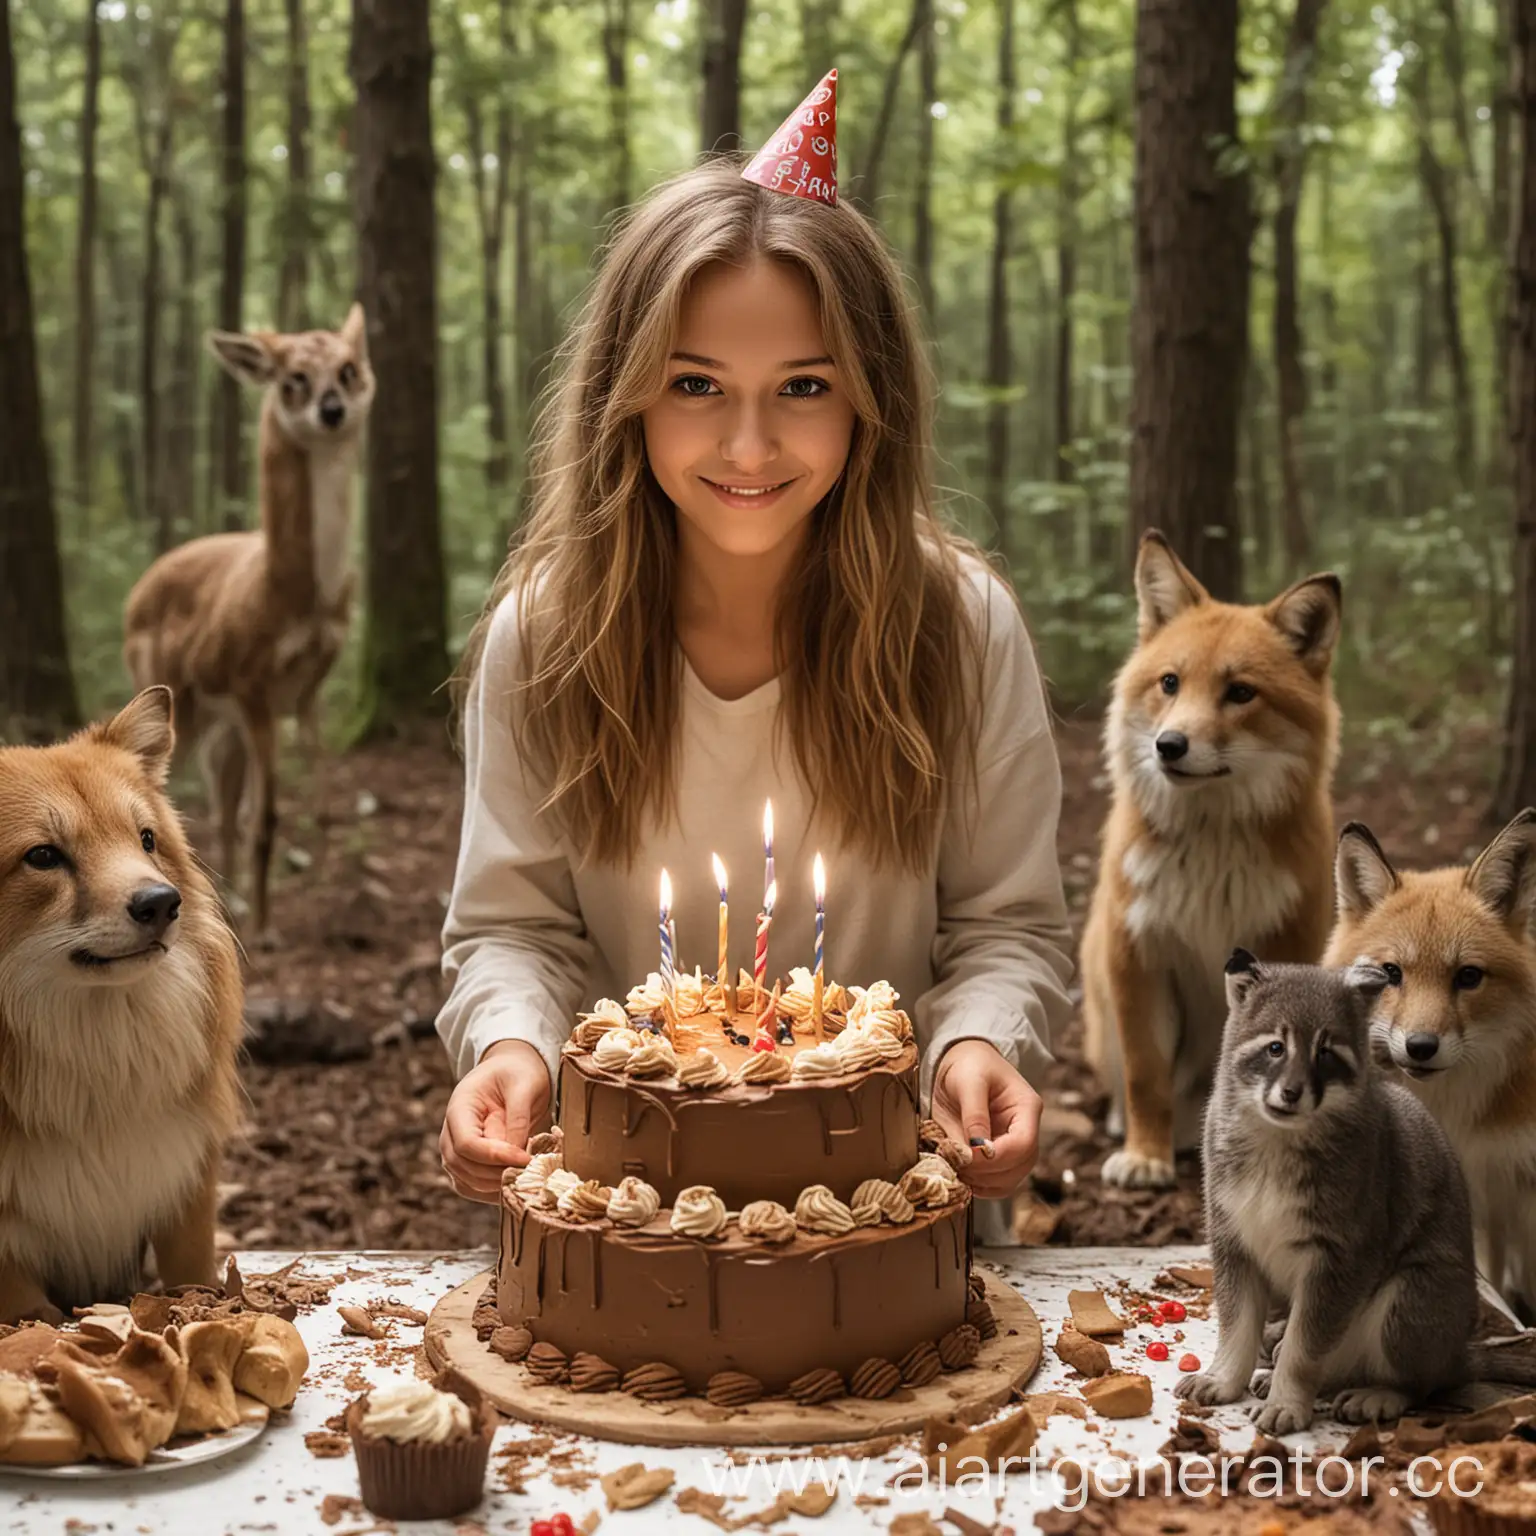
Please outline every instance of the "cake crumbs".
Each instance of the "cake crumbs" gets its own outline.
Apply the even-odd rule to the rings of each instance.
[[[372,1300],[367,1303],[366,1310],[374,1317],[389,1317],[398,1319],[412,1326],[424,1326],[428,1320],[428,1314],[424,1311],[401,1302],[392,1296],[384,1300]]]
[[[333,1493],[325,1496],[320,1506],[320,1518],[325,1525],[338,1525],[343,1518],[359,1518],[368,1513],[360,1498]]]
[[[342,1434],[327,1430],[307,1432],[304,1437],[305,1444],[311,1455],[321,1459],[341,1458],[348,1453],[350,1446],[349,1438]]]
[[[363,1393],[371,1390],[373,1384],[369,1378],[365,1376],[360,1368],[354,1366],[342,1380],[341,1385],[348,1391],[354,1393]]]

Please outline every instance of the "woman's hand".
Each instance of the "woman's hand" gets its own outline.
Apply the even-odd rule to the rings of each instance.
[[[525,1147],[531,1133],[548,1115],[551,1095],[549,1071],[541,1054],[525,1041],[501,1041],[487,1048],[479,1063],[460,1080],[449,1099],[440,1140],[440,1157],[456,1191],[467,1198],[493,1203],[499,1199],[503,1170],[525,1166],[530,1159]]]
[[[1035,1163],[1043,1100],[994,1046],[980,1039],[960,1040],[945,1051],[936,1072],[932,1096],[932,1115],[953,1139],[972,1148],[974,1158],[961,1175],[977,1197],[998,1198],[1010,1196],[1022,1187]]]

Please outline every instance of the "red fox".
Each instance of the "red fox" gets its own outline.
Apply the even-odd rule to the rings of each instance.
[[[1513,819],[1470,865],[1420,872],[1395,870],[1367,827],[1351,822],[1341,832],[1337,855],[1338,917],[1324,959],[1335,966],[1366,957],[1386,971],[1389,983],[1372,1013],[1372,1050],[1398,1068],[1442,1126],[1462,1159],[1472,1198],[1479,1268],[1490,1282],[1529,1312],[1536,1301],[1536,810],[1526,809]]]
[[[120,1297],[137,1287],[146,1244],[152,1244],[166,1286],[215,1280],[216,1183],[223,1147],[239,1116],[237,1057],[242,1028],[242,988],[235,944],[163,789],[173,748],[170,690],[159,686],[142,693],[109,722],[90,727],[57,746],[0,748],[0,1323],[33,1316],[56,1320],[67,1308]]]
[[[1273,961],[1315,962],[1322,953],[1332,916],[1333,827],[1331,785],[1338,749],[1339,712],[1332,692],[1331,665],[1341,621],[1341,585],[1333,574],[1312,575],[1263,605],[1237,605],[1214,600],[1155,530],[1141,540],[1135,575],[1139,617],[1138,644],[1118,674],[1105,731],[1105,752],[1113,786],[1097,882],[1081,947],[1087,1056],[1115,1100],[1112,1125],[1123,1115],[1125,1144],[1104,1163],[1106,1183],[1154,1188],[1174,1183],[1174,1148],[1196,1146],[1225,1020],[1223,965],[1237,945]]]

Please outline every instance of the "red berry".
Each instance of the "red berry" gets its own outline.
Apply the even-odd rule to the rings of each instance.
[[[570,1516],[563,1511],[553,1516],[549,1522],[553,1529],[554,1536],[574,1536],[574,1526]]]
[[[530,1536],[556,1536],[555,1528],[553,1521],[546,1519],[534,1520],[530,1527]]]
[[[1157,1361],[1166,1361],[1169,1357],[1169,1350],[1167,1344],[1159,1340],[1154,1340],[1147,1345],[1146,1354],[1148,1358]]]
[[[1162,1302],[1160,1310],[1164,1319],[1173,1322],[1180,1322],[1186,1319],[1187,1314],[1185,1306],[1177,1300],[1169,1300]]]
[[[1183,1372],[1197,1372],[1200,1368],[1200,1359],[1192,1353],[1187,1353],[1181,1357],[1178,1363],[1178,1369]]]

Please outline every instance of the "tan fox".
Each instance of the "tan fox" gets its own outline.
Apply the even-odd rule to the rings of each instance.
[[[1325,959],[1336,966],[1366,957],[1387,972],[1389,983],[1372,1012],[1372,1049],[1395,1065],[1443,1127],[1461,1157],[1472,1197],[1479,1267],[1491,1283],[1530,1312],[1536,1300],[1536,810],[1526,809],[1511,821],[1469,866],[1419,872],[1395,870],[1366,826],[1351,822],[1341,833],[1337,854],[1338,916]]]
[[[264,390],[259,442],[260,529],[194,539],[157,559],[131,591],[126,605],[124,661],[137,689],[166,683],[175,693],[180,738],[198,742],[220,846],[220,872],[237,889],[236,844],[243,802],[246,814],[252,924],[258,942],[268,936],[268,875],[275,828],[276,731],[281,718],[297,715],[312,759],[318,758],[317,695],[342,646],[349,623],[353,582],[350,557],[351,507],[360,436],[375,394],[362,307],[354,304],[340,332],[210,334],[209,347],[229,373]]]
[[[1087,1056],[1124,1116],[1125,1144],[1107,1159],[1102,1176],[1111,1185],[1157,1187],[1174,1183],[1174,1149],[1196,1146],[1226,1017],[1223,965],[1238,945],[1272,961],[1315,962],[1321,955],[1332,916],[1332,782],[1340,719],[1331,684],[1331,664],[1341,620],[1341,583],[1331,574],[1309,576],[1264,605],[1215,602],[1155,530],[1142,538],[1135,574],[1139,616],[1138,644],[1117,676],[1104,736],[1113,798],[1103,835],[1098,881],[1081,945]]]

